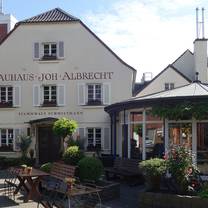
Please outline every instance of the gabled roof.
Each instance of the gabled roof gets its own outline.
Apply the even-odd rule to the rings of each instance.
[[[160,102],[165,102],[169,101],[172,102],[178,100],[189,100],[187,99],[193,100],[208,99],[208,85],[206,84],[202,84],[201,82],[197,81],[171,90],[163,91],[148,95],[140,97],[134,97],[125,101],[113,104],[108,106],[104,108],[105,111],[111,113],[109,112],[121,111],[122,109],[126,109],[144,107],[148,106],[149,107],[154,105],[155,103]]]
[[[140,92],[137,93],[139,93],[144,90],[144,89],[148,87],[148,85],[149,85],[153,82],[162,74],[170,68],[171,68],[177,73],[190,83],[193,81],[190,79],[183,73],[174,66],[174,64],[188,52],[193,55],[193,53],[188,49],[183,53],[171,64],[170,64],[158,74],[149,82],[148,83]]]
[[[172,65],[171,64],[169,65],[163,70],[158,74],[150,81],[147,83],[147,84],[139,93],[141,92],[145,89],[153,82],[162,74],[165,72],[170,68],[171,68],[177,73],[190,83],[191,82],[193,82],[182,73]]]
[[[50,10],[46,12],[40,14],[25,20],[19,22],[18,24],[21,23],[31,23],[48,22],[58,22],[75,21],[79,21],[79,19],[71,15],[59,8],[55,8],[55,9]]]
[[[31,24],[36,23],[43,24],[52,23],[67,22],[65,23],[74,22],[78,22],[90,33],[106,48],[109,52],[123,64],[133,71],[134,75],[134,77],[133,79],[135,80],[137,70],[133,68],[133,67],[129,65],[124,61],[111,49],[93,32],[79,19],[71,15],[59,8],[56,8],[51,10],[25,20],[18,22],[15,26],[13,30],[9,32],[7,36],[0,42],[0,47],[6,39],[22,24]]]

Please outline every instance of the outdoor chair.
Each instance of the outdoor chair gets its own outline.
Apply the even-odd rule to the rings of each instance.
[[[50,183],[46,184],[43,183],[40,189],[41,195],[41,197],[39,198],[37,207],[39,207],[40,204],[46,208],[55,207],[64,207],[62,205],[65,200],[66,196],[65,194],[67,189],[60,186],[63,186],[61,181],[51,181]],[[59,193],[60,189],[63,189],[63,193]]]
[[[11,167],[12,168],[9,168],[6,172],[4,183],[4,190],[5,196],[11,197],[12,195],[14,198],[15,200],[15,196],[14,192],[18,185],[17,180],[18,182],[18,180],[17,176],[20,171],[20,169]]]

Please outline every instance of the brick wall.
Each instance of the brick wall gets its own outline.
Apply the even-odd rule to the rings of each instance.
[[[2,41],[7,34],[7,24],[0,24],[0,43]]]

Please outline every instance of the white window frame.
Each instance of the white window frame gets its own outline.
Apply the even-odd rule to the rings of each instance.
[[[12,149],[14,145],[15,134],[14,136],[14,129],[10,128],[3,128],[1,129],[0,140],[0,146],[4,146],[2,144],[2,130],[6,130],[6,139],[5,137],[6,141],[6,145],[5,143],[6,146],[11,145],[12,145]],[[13,131],[12,135],[13,133],[13,137],[10,137],[9,132],[9,130],[12,130]],[[9,143],[9,141],[11,138],[13,142],[11,143]]]
[[[175,88],[175,84],[173,83],[165,83],[164,86],[164,90],[171,90]],[[167,88],[166,89],[166,87],[167,87]]]
[[[100,127],[88,127],[87,130],[86,134],[87,132],[87,146],[89,146],[89,139],[88,134],[89,134],[88,130],[91,129],[93,129],[93,144],[92,144],[95,148],[96,145],[100,145],[100,146],[102,150],[102,128]],[[100,131],[100,143],[95,142],[97,141],[96,132],[96,131],[98,128]]]
[[[13,86],[2,86],[1,84],[0,88],[0,102],[2,102],[1,98],[2,96],[1,95],[1,91],[2,89],[1,88],[5,88],[5,94],[6,92],[5,97],[6,95],[4,103],[5,101],[6,103],[9,102],[9,98],[8,100],[9,96],[8,94],[9,92],[9,88],[12,88],[11,94],[12,100],[11,101],[13,105],[13,98],[14,100],[13,93],[14,89]]]
[[[96,101],[97,100],[101,102],[101,105],[103,101],[102,100],[103,96],[102,91],[102,84],[96,83],[90,83],[88,84],[87,85],[87,103],[92,101]],[[93,88],[93,98],[91,101],[89,98],[89,86],[92,86]],[[100,99],[96,98],[96,86],[99,86],[100,88],[100,98],[98,98]]]
[[[47,42],[49,43],[46,42],[41,44],[43,44],[43,58],[44,56],[48,56],[57,57],[58,55],[58,44],[55,42]],[[52,45],[56,45],[56,54],[52,54]],[[48,45],[49,47],[48,51],[49,49],[49,53],[47,55],[45,52],[45,46]]]
[[[52,87],[55,87],[56,89],[56,100],[55,100],[57,104],[57,85],[43,85],[43,103],[46,101],[51,102],[52,100]],[[45,98],[45,87],[49,87],[49,96],[48,94],[49,98],[47,101]]]

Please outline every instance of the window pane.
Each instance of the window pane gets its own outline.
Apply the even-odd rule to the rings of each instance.
[[[174,89],[174,83],[170,83],[170,89]]]
[[[2,146],[5,146],[6,144],[6,129],[1,129],[1,140]]]
[[[169,83],[165,83],[165,90],[169,90]]]

